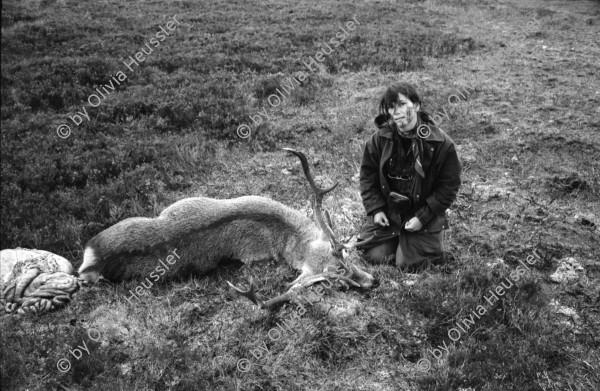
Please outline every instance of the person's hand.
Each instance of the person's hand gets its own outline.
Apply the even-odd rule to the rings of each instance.
[[[374,223],[380,226],[385,227],[389,226],[389,222],[387,217],[383,211],[381,211],[374,215]]]
[[[418,231],[424,226],[421,222],[417,217],[413,217],[406,223],[405,228],[407,231],[412,232]]]

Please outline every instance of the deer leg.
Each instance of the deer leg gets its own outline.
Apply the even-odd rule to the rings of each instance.
[[[290,286],[289,290],[298,290],[302,288],[310,286],[318,282],[325,281],[329,281],[329,275],[325,273],[321,273],[323,274],[314,275],[310,275],[306,276],[300,280],[295,283]]]
[[[292,285],[289,290],[296,290],[305,287],[310,286],[318,282],[325,281],[336,280],[343,284],[347,289],[350,286],[356,287],[360,287],[360,285],[348,277],[335,273],[324,272],[319,274],[313,275],[308,275],[298,279]]]

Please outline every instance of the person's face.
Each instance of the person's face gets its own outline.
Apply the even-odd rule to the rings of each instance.
[[[399,93],[398,95],[398,99],[394,107],[389,109],[388,112],[399,128],[407,131],[412,129],[416,125],[417,117],[417,113],[415,113],[419,110],[419,106],[417,103],[416,105],[405,96]]]

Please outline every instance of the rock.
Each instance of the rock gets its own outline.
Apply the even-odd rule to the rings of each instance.
[[[327,312],[333,317],[341,317],[339,318],[352,317],[357,316],[363,306],[361,303],[353,299],[350,300],[336,301],[332,305],[328,306]]]
[[[580,274],[584,272],[584,268],[575,258],[569,257],[559,261],[559,265],[556,270],[553,274],[549,276],[550,281],[558,283],[566,282],[567,283],[576,281],[580,279]]]
[[[18,249],[7,249],[0,251],[0,286],[5,286],[15,266],[21,261],[21,264],[34,262],[38,268],[42,268],[41,272],[61,272],[69,274],[73,274],[73,268],[71,264],[67,259],[52,253],[42,250],[16,248]]]
[[[122,375],[124,376],[130,373],[132,369],[132,364],[128,363],[124,364],[121,364],[119,367]]]
[[[507,267],[507,266],[506,262],[502,259],[501,258],[497,258],[493,261],[487,262],[486,265],[489,268],[498,268],[503,269]]]
[[[569,307],[563,306],[554,298],[549,304],[550,307],[553,312],[564,316],[566,319],[561,320],[559,323],[566,326],[571,329],[573,329],[577,333],[581,333],[581,320],[579,316],[575,310]]]
[[[598,226],[597,222],[598,223],[596,218],[594,214],[590,213],[587,213],[583,214],[576,214],[574,217],[575,223],[579,224],[584,226],[593,228]]]
[[[556,175],[553,179],[554,186],[565,192],[570,193],[576,190],[583,190],[587,189],[588,185],[587,186],[587,181],[582,178],[578,173],[572,173],[569,175],[560,177]]]
[[[39,250],[16,248],[18,249],[8,249],[0,251],[0,290],[1,294],[0,301],[5,313],[14,314],[20,314],[37,313],[64,306],[71,300],[71,295],[79,289],[78,279],[72,275],[73,268],[70,262],[64,258],[50,252]]]
[[[491,199],[507,199],[514,193],[507,188],[501,186],[495,185],[488,183],[474,182],[472,185],[472,189],[473,195],[477,197],[480,202],[488,201]]]
[[[403,282],[403,284],[407,286],[411,286],[415,285],[418,281],[419,279],[419,275],[417,274],[405,273],[405,275],[406,279]]]

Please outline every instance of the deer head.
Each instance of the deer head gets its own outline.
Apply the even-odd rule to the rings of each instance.
[[[300,160],[305,175],[314,194],[313,207],[315,216],[323,232],[318,239],[314,239],[308,244],[306,252],[301,255],[306,258],[301,275],[291,283],[287,292],[275,298],[264,302],[257,298],[251,280],[249,290],[244,290],[236,287],[228,281],[229,285],[239,294],[246,297],[260,307],[270,309],[291,300],[298,290],[321,281],[337,280],[345,285],[359,288],[370,289],[377,284],[376,279],[370,274],[361,270],[349,262],[348,251],[355,247],[363,245],[371,241],[373,237],[360,242],[350,243],[341,243],[336,239],[329,214],[323,211],[322,202],[325,195],[335,189],[338,183],[326,189],[321,188],[317,186],[311,173],[307,158],[303,153],[289,148],[283,149],[297,156]]]

